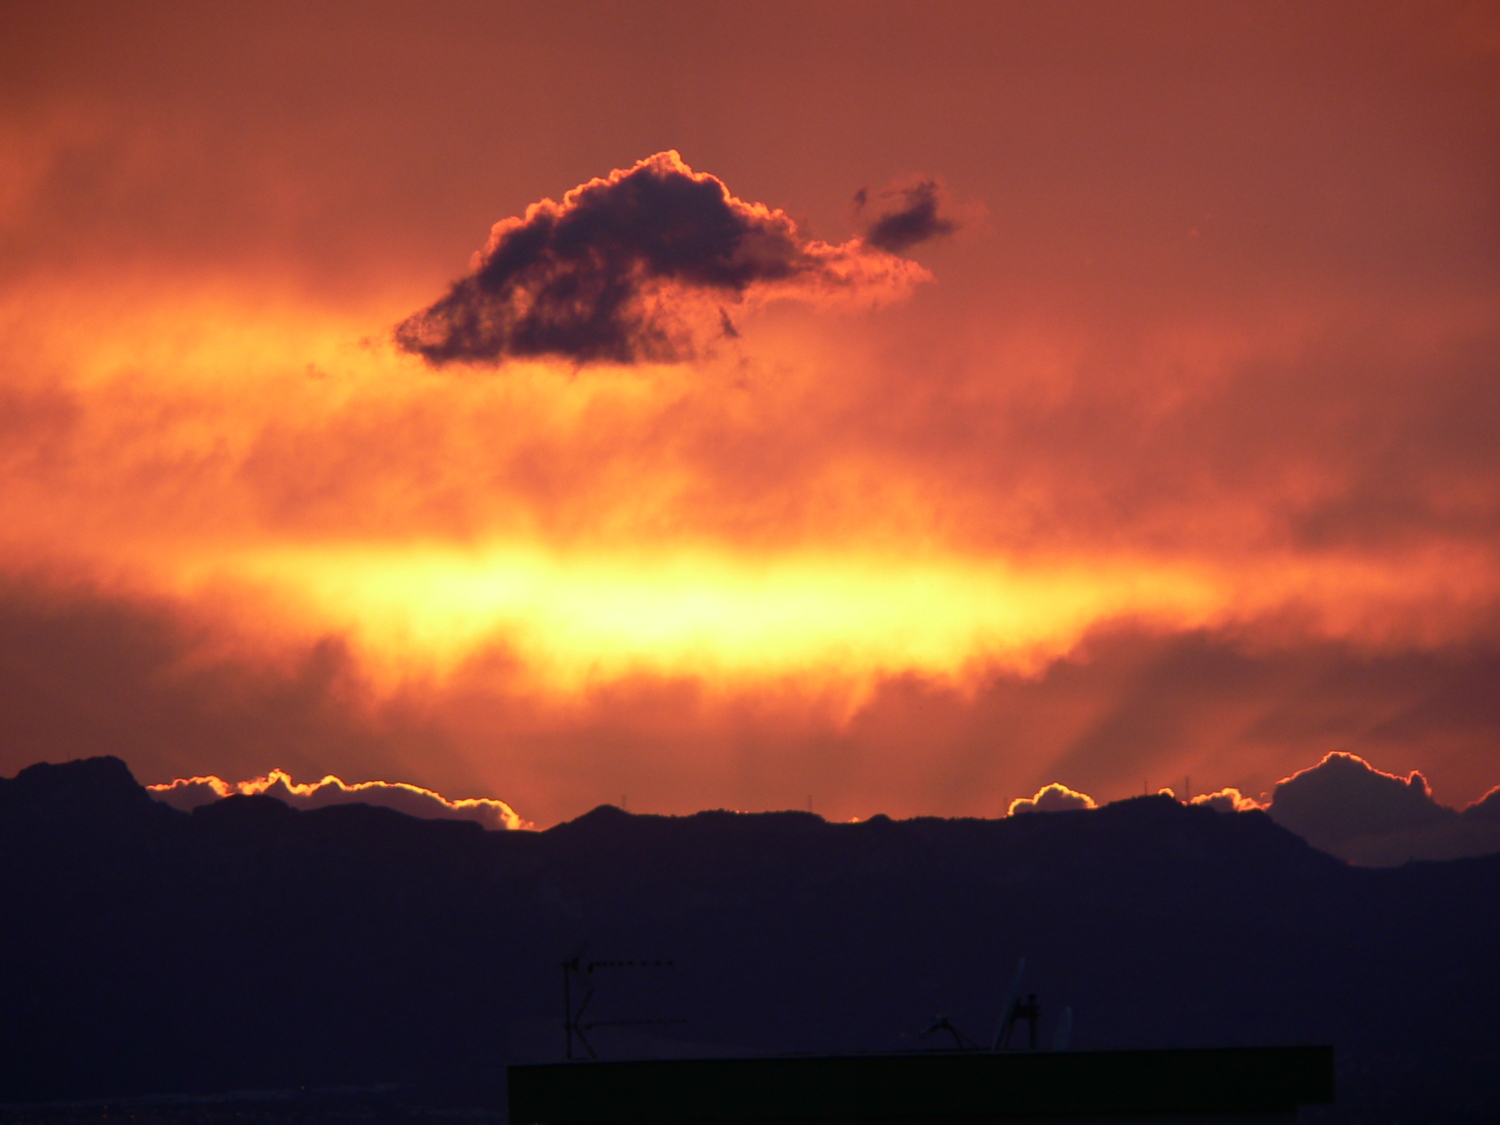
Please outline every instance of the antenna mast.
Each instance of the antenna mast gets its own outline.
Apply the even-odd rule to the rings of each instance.
[[[594,995],[593,972],[601,968],[645,968],[672,967],[674,963],[671,959],[643,960],[615,960],[582,962],[579,954],[562,962],[564,993],[565,1058],[572,1062],[579,1058],[575,1053],[575,1042],[583,1048],[589,1059],[598,1059],[598,1054],[584,1033],[595,1028],[608,1027],[684,1024],[686,1019],[645,1019],[595,1020],[584,1022],[583,1017]],[[575,980],[581,990],[581,998],[575,1006],[573,999]]]
[[[1022,1020],[1027,1021],[1029,1048],[1036,1051],[1038,1045],[1038,1031],[1039,1009],[1036,994],[1030,994],[1024,1002],[1020,998],[1020,986],[1026,963],[1024,956],[1019,962],[1002,1007],[1000,1023],[995,1036],[992,1050],[997,1052],[1009,1047],[1010,1038],[1016,1024]]]

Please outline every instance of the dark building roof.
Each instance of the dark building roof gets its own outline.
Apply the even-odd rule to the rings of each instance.
[[[1000,1053],[976,1052],[576,1063],[510,1067],[509,1072],[510,1121],[515,1125],[602,1125],[613,1122],[800,1122],[997,1121],[1053,1117],[1100,1118],[1135,1115],[1289,1114],[1299,1105],[1331,1103],[1334,1093],[1333,1048],[1324,1046],[1278,1047],[1140,1051]]]

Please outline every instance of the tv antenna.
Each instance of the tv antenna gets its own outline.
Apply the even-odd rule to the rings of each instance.
[[[672,967],[674,963],[671,959],[641,960],[617,960],[581,961],[582,950],[562,963],[564,991],[565,1058],[570,1061],[576,1060],[575,1042],[583,1048],[589,1059],[596,1060],[599,1056],[585,1034],[595,1028],[678,1024],[685,1023],[685,1019],[633,1019],[584,1021],[584,1017],[595,992],[593,973],[599,969]],[[581,995],[575,1006],[574,998],[575,988]]]
[[[1040,1008],[1036,994],[1027,994],[1023,1000],[1020,990],[1026,964],[1024,956],[1019,961],[1002,1003],[1000,1020],[992,1043],[988,1048],[970,1038],[957,1028],[946,1015],[937,1015],[929,1026],[917,1036],[918,1042],[945,1031],[952,1039],[953,1047],[936,1046],[924,1049],[968,1051],[989,1050],[993,1052],[1008,1050],[1017,1024],[1024,1022],[1027,1026],[1027,1045],[1031,1051],[1039,1049]],[[1064,1007],[1060,1013],[1051,1049],[1060,1051],[1068,1049],[1072,1034],[1073,1016],[1071,1007]]]
[[[947,1016],[940,1014],[934,1018],[934,1022],[917,1036],[919,1041],[941,1031],[945,1031],[950,1034],[954,1042],[954,1049],[962,1051],[971,1051],[979,1049],[979,1044],[960,1031],[950,1020]]]
[[[1036,994],[1029,994],[1025,1001],[1021,1000],[1020,987],[1026,962],[1024,957],[1019,960],[1017,968],[1007,992],[1001,1012],[1001,1017],[992,1048],[996,1052],[1009,1048],[1010,1039],[1017,1023],[1024,1020],[1028,1025],[1028,1040],[1031,1051],[1038,1048],[1038,1031],[1039,1009]]]

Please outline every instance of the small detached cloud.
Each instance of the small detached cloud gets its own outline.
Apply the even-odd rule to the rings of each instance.
[[[894,185],[879,192],[872,199],[863,189],[855,195],[856,210],[862,213],[867,206],[875,213],[867,222],[864,238],[868,244],[893,253],[900,253],[922,242],[953,233],[958,227],[958,222],[947,214],[942,185],[934,179],[925,178],[903,185]]]
[[[1059,783],[1053,783],[1043,787],[1032,798],[1019,798],[1011,802],[1007,814],[1011,816],[1025,813],[1065,811],[1096,808],[1096,803],[1093,798]]]
[[[857,239],[838,245],[803,238],[793,220],[781,210],[735,198],[719,178],[692,170],[675,151],[665,151],[567,192],[560,203],[547,198],[495,226],[484,249],[475,255],[468,275],[455,282],[444,297],[395,326],[397,346],[436,366],[454,362],[497,364],[512,358],[557,357],[578,363],[680,362],[694,357],[702,337],[739,335],[724,306],[752,300],[784,297],[812,301],[841,297],[896,298],[931,275],[893,251],[915,241],[899,233],[880,242]]]
[[[1405,777],[1378,770],[1356,754],[1330,753],[1316,766],[1297,773],[1277,784],[1267,811],[1277,823],[1301,836],[1314,846],[1357,864],[1389,867],[1415,859],[1438,860],[1500,852],[1500,805],[1494,790],[1462,812],[1434,802],[1424,775],[1415,771]]]
[[[390,808],[417,818],[474,820],[490,830],[510,830],[530,827],[506,802],[488,799],[466,799],[450,800],[433,791],[409,784],[374,781],[347,784],[332,774],[315,783],[298,784],[284,771],[275,768],[268,776],[231,784],[215,776],[194,777],[146,787],[157,800],[186,811],[237,794],[270,796],[298,809],[313,809],[332,805],[360,803]]]

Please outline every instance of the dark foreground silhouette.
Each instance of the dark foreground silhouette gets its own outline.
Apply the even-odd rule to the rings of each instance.
[[[1338,1053],[1339,1102],[1315,1120],[1500,1120],[1500,856],[1382,869],[1356,869],[1313,849],[1259,813],[1225,814],[1148,797],[1093,810],[992,820],[831,823],[804,813],[647,818],[606,807],[544,833],[488,832],[469,822],[424,821],[356,804],[298,813],[270,798],[235,797],[184,814],[153,801],[116,758],[29,768],[0,786],[0,1094],[9,1119],[63,1120],[76,1109],[33,1103],[174,1096],[128,1103],[139,1120],[261,1120],[369,1115],[351,1105],[502,1108],[505,1064],[563,1058],[563,960],[578,958],[573,1005],[592,988],[576,1049],[615,1059],[933,1048],[954,1042],[946,1028],[988,1043],[1019,956],[1027,957],[1026,991],[1038,994],[1044,1046],[1066,1004],[1074,1049],[1333,1043]],[[234,1091],[257,1092],[232,1113],[212,1099]],[[671,966],[601,963],[671,959]],[[922,1039],[941,1013],[945,1030]]]

